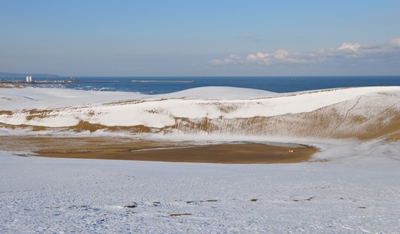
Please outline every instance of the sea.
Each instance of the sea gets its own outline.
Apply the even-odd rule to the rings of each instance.
[[[212,86],[222,86],[257,89],[280,93],[313,90],[352,87],[379,86],[400,86],[400,76],[342,76],[338,77],[326,76],[314,76],[310,77],[302,76],[275,77],[270,76],[266,77],[72,77],[78,81],[75,83],[58,83],[54,81],[57,81],[70,79],[70,77],[60,77],[49,79],[50,78],[32,77],[37,81],[52,81],[48,83],[33,84],[33,86],[62,88],[82,90],[107,91],[116,91],[133,92],[147,94],[159,94],[175,92],[192,88]]]

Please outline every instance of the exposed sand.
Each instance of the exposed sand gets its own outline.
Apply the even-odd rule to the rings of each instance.
[[[16,83],[0,83],[0,88],[24,88],[28,86],[26,84]]]
[[[400,133],[396,133],[396,134],[389,135],[386,139],[386,141],[390,142],[395,141],[399,141],[400,139]]]
[[[233,134],[241,134],[261,136],[293,137],[306,138],[350,139],[369,140],[382,137],[400,132],[400,107],[397,99],[390,98],[385,105],[381,105],[389,97],[382,94],[378,97],[372,96],[362,96],[356,99],[328,106],[309,112],[281,115],[266,117],[261,116],[233,118],[226,117],[210,118],[192,118],[172,116],[166,117],[173,122],[164,126],[156,127],[149,125],[120,125],[116,123],[105,125],[100,123],[99,118],[104,114],[93,110],[77,107],[46,109],[42,110],[38,109],[8,110],[0,110],[0,115],[3,119],[0,126],[7,129],[21,129],[35,131],[83,132],[87,131],[94,132],[99,130],[107,132],[121,132],[133,134],[152,133],[168,134],[174,130],[186,134],[198,134],[199,132]],[[79,122],[59,127],[50,127],[43,123],[56,121],[59,116],[78,116]],[[230,113],[237,108],[237,103],[229,103],[218,106],[220,113]],[[121,105],[139,103],[144,101],[129,101],[125,103],[103,104],[106,105]],[[26,120],[19,124],[13,123],[14,116]],[[146,111],[150,113],[149,117],[156,114],[163,115],[152,109]]]
[[[35,152],[35,154],[30,154],[46,157],[69,158],[129,160],[153,161],[176,162],[220,163],[235,164],[266,163],[295,163],[309,160],[312,155],[319,151],[315,147],[293,144],[285,146],[276,146],[257,143],[236,142],[232,143],[214,144],[210,142],[189,142],[155,141],[143,140],[135,138],[99,138],[95,137],[83,138],[55,138],[49,136],[45,137],[0,137],[1,141],[0,150],[13,151],[22,151]]]

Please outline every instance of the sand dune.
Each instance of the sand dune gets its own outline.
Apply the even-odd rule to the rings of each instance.
[[[292,232],[307,233],[397,233],[400,191],[398,164],[400,160],[399,87],[365,88],[330,90],[276,95],[260,92],[245,98],[237,96],[234,89],[227,97],[213,88],[213,99],[207,98],[207,89],[194,90],[163,96],[148,96],[129,93],[95,92],[49,89],[0,89],[0,201],[1,232],[97,232],[101,229],[112,233],[123,232],[190,232],[207,233],[211,232],[270,233]],[[189,162],[185,163],[166,163],[162,162]]]
[[[368,87],[362,88],[338,89],[280,95],[265,93],[266,97],[253,99],[224,99],[222,94],[219,99],[208,100],[199,98],[206,93],[206,88],[197,90],[200,94],[192,94],[190,98],[165,98],[147,99],[143,96],[132,100],[127,96],[125,101],[96,103],[88,103],[83,106],[76,105],[59,108],[44,108],[42,103],[36,107],[33,100],[30,109],[19,109],[14,106],[7,108],[13,104],[12,97],[4,96],[2,102],[8,104],[0,112],[0,127],[11,129],[19,128],[36,131],[47,130],[54,131],[93,132],[100,130],[111,132],[118,132],[122,131],[135,134],[148,133],[158,133],[167,134],[172,133],[195,134],[201,133],[214,134],[226,134],[260,136],[326,138],[346,138],[371,139],[380,137],[400,131],[400,87]],[[170,97],[176,97],[189,93],[185,91]],[[55,105],[50,101],[49,107]],[[236,92],[240,92],[236,89],[231,92]]]

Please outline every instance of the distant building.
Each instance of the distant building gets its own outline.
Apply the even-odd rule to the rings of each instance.
[[[26,76],[26,82],[32,82],[32,76]]]

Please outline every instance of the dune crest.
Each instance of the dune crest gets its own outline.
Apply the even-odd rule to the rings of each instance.
[[[0,110],[0,126],[7,128],[29,128],[35,130],[74,131],[78,132],[103,130],[112,132],[121,131],[138,134],[143,133],[161,133],[166,134],[176,132],[187,134],[205,133],[210,134],[225,134],[288,137],[348,138],[369,139],[395,133],[400,130],[400,87],[370,87],[366,88],[335,89],[264,97],[253,99],[223,99],[217,100],[179,98],[141,99],[128,99],[124,101],[57,108],[36,108],[33,104],[31,109],[6,109]],[[241,89],[231,89],[230,96],[234,91],[238,93]],[[206,89],[201,89],[202,96]]]

